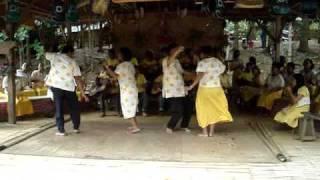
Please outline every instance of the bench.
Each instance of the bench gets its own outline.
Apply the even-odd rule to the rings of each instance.
[[[294,133],[297,133],[297,139],[301,140],[302,141],[313,141],[317,139],[317,137],[314,122],[316,120],[320,121],[320,116],[309,112],[305,112],[303,117],[299,119],[299,122],[297,132]]]

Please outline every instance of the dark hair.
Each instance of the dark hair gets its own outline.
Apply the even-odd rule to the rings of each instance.
[[[121,48],[120,49],[120,53],[122,56],[122,60],[125,61],[131,61],[132,55],[132,54],[129,48],[127,47],[123,47]]]
[[[252,57],[249,57],[249,62],[253,64],[254,65],[256,65],[256,58],[254,56],[250,56]]]
[[[314,67],[314,64],[312,60],[308,58],[304,60],[303,64],[305,67],[306,63],[310,63],[311,65],[311,69],[315,68]]]
[[[172,43],[168,45],[167,50],[169,54],[172,49],[173,51],[173,49],[178,47],[178,44],[174,43]]]
[[[61,53],[66,54],[75,52],[74,51],[74,47],[72,45],[68,44],[66,45],[62,48],[62,49]]]
[[[288,64],[287,62],[287,68],[290,67],[293,69],[295,69],[295,64],[293,62],[289,62]]]
[[[240,51],[239,50],[235,50],[233,54],[233,59],[235,59],[239,57],[240,55]]]
[[[281,67],[283,67],[285,65],[286,61],[286,57],[284,56],[280,56],[279,62]]]
[[[272,64],[272,69],[275,68],[279,69],[280,70],[282,66],[281,65],[281,64],[277,62]]]
[[[152,59],[154,58],[154,55],[152,51],[151,50],[147,50],[145,54],[145,58]]]
[[[114,49],[110,49],[108,52],[109,54],[110,59],[111,58],[115,58],[116,53]]]
[[[206,55],[211,55],[213,51],[213,50],[211,46],[202,46],[200,49],[200,53],[202,53]]]

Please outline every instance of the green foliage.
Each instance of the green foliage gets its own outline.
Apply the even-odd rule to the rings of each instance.
[[[42,60],[44,57],[45,49],[44,51],[44,46],[37,40],[32,44],[30,45],[30,49],[31,47],[36,53],[36,59],[38,60]]]
[[[32,29],[26,26],[20,26],[22,27],[18,28],[19,29],[15,32],[14,37],[16,41],[21,43],[26,40],[29,36],[29,33],[31,30]]]
[[[241,37],[245,37],[249,29],[249,25],[248,21],[240,21],[238,22],[239,28],[238,27],[239,36]],[[227,24],[225,30],[231,33],[234,33],[235,31],[235,23],[231,21],[227,21]]]
[[[8,37],[5,32],[0,32],[0,43],[5,41],[9,38]]]

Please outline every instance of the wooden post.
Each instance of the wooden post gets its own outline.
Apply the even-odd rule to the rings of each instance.
[[[239,49],[239,22],[235,22],[235,24],[234,31],[235,29],[234,34],[234,49]]]
[[[292,62],[292,52],[293,48],[292,44],[293,44],[292,40],[293,36],[293,29],[292,22],[289,23],[288,32],[289,30],[288,39],[288,62]]]
[[[13,50],[11,49],[9,54],[7,56],[9,64],[8,73],[8,123],[12,124],[16,124],[16,96],[15,77],[15,73],[16,69],[15,67],[14,58],[15,58]],[[8,23],[6,23],[6,29],[7,33],[9,36],[10,40],[13,40],[14,36],[14,24]]]
[[[275,47],[275,56],[274,58],[276,62],[279,62],[280,58],[280,45],[281,41],[282,29],[282,21],[281,16],[277,16],[276,18],[275,29],[275,43],[274,41]]]
[[[32,63],[31,64],[30,50],[30,38],[29,35],[26,39],[26,59],[28,64],[31,65]]]

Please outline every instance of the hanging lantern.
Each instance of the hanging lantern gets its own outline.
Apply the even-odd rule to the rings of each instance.
[[[302,3],[302,9],[301,9],[303,14],[308,15],[312,15],[316,14],[319,2],[317,1],[319,0],[303,0]]]
[[[76,3],[74,1],[70,1],[67,11],[66,16],[67,21],[71,22],[73,23],[78,22],[79,18],[79,14],[76,7]]]
[[[20,12],[20,8],[18,4],[18,0],[8,0],[8,5],[7,12],[5,16],[5,20],[10,23],[16,23],[20,20],[21,16]]]
[[[289,14],[290,10],[289,4],[289,0],[271,0],[271,5],[270,9],[271,13],[275,14],[276,15],[285,15]]]
[[[59,23],[60,23],[65,21],[65,6],[63,1],[61,0],[54,0],[53,5],[53,20]]]

